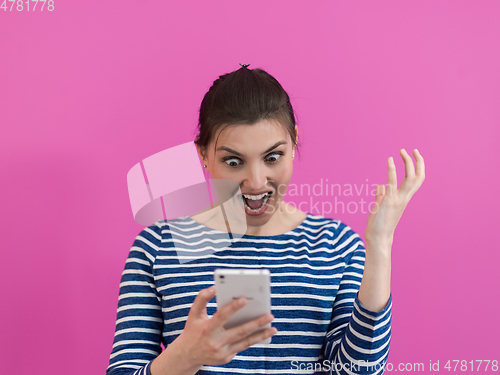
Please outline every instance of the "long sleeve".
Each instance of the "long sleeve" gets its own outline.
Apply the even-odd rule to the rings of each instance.
[[[153,268],[161,238],[161,232],[159,226],[153,225],[143,230],[135,239],[129,253],[121,279],[118,303],[116,324],[114,340],[106,375],[150,375],[150,363],[162,352],[161,343],[163,320],[161,306],[161,296],[156,289]]]
[[[363,307],[358,298],[358,293],[362,278],[365,260],[365,247],[360,237],[345,224],[341,224],[335,234],[333,241],[342,253],[346,265],[333,306],[332,318],[324,344],[323,356],[327,360],[333,374],[382,374],[384,365],[388,356],[391,330],[391,319],[392,293],[387,304],[382,311],[374,312]]]

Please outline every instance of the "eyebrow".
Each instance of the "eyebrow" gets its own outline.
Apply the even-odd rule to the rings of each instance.
[[[230,148],[223,146],[218,148],[217,147],[217,151],[225,151],[236,154],[236,155],[243,156],[242,154]],[[279,146],[283,144],[286,144],[286,141],[279,141],[277,142],[265,151],[262,154],[262,155],[267,153],[271,151]]]

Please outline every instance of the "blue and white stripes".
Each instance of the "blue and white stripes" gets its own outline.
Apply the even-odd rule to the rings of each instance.
[[[176,220],[160,221],[145,229],[135,238],[121,279],[115,336],[107,375],[150,374],[150,364],[161,352],[161,342],[166,347],[182,332],[190,307],[200,290],[213,285],[213,272],[215,268],[266,268],[271,270],[271,294],[272,312],[275,318],[272,324],[279,330],[269,345],[255,345],[237,354],[229,364],[218,366],[203,366],[197,374],[326,374],[331,367],[334,374],[381,374],[381,365],[387,359],[390,337],[392,297],[382,312],[372,312],[361,306],[357,297],[363,273],[365,250],[362,240],[351,228],[338,220],[308,214],[306,220],[294,230],[275,236],[244,236],[234,243],[220,247],[227,235],[199,224],[187,216]],[[215,297],[207,305],[207,312],[210,318],[216,311]]]

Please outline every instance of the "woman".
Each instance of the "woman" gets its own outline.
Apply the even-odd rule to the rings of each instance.
[[[365,233],[366,249],[358,234],[342,222],[300,211],[282,200],[292,175],[298,131],[289,97],[278,82],[265,71],[244,66],[216,80],[200,104],[199,132],[195,142],[206,169],[213,179],[227,179],[237,183],[244,197],[247,231],[236,241],[207,255],[206,250],[213,249],[226,232],[214,224],[224,218],[203,215],[187,216],[169,221],[160,220],[140,233],[133,244],[122,276],[114,342],[107,375],[150,374],[154,375],[191,374],[296,373],[381,374],[389,351],[392,299],[390,290],[391,250],[395,228],[409,200],[424,181],[424,160],[415,149],[416,173],[410,156],[402,149],[401,154],[406,166],[406,176],[398,190],[393,158],[388,159],[388,190],[383,184],[377,187],[376,203],[370,212]],[[271,269],[272,314],[225,331],[222,325],[243,305],[237,300],[216,312],[213,269],[224,268],[266,268]],[[189,254],[198,254],[189,261],[179,256],[175,246]],[[253,333],[271,320],[272,328]],[[264,345],[257,344],[272,335],[272,344]],[[166,348],[162,353],[161,342]]]

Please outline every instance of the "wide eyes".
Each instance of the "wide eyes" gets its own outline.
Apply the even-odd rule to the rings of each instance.
[[[228,156],[230,157],[224,157],[222,160],[226,165],[230,167],[235,168],[243,164],[243,162],[238,157],[232,156]],[[278,151],[280,152],[274,152],[270,154],[267,155],[265,160],[269,163],[272,164],[276,163],[280,158],[283,154],[283,152]]]

